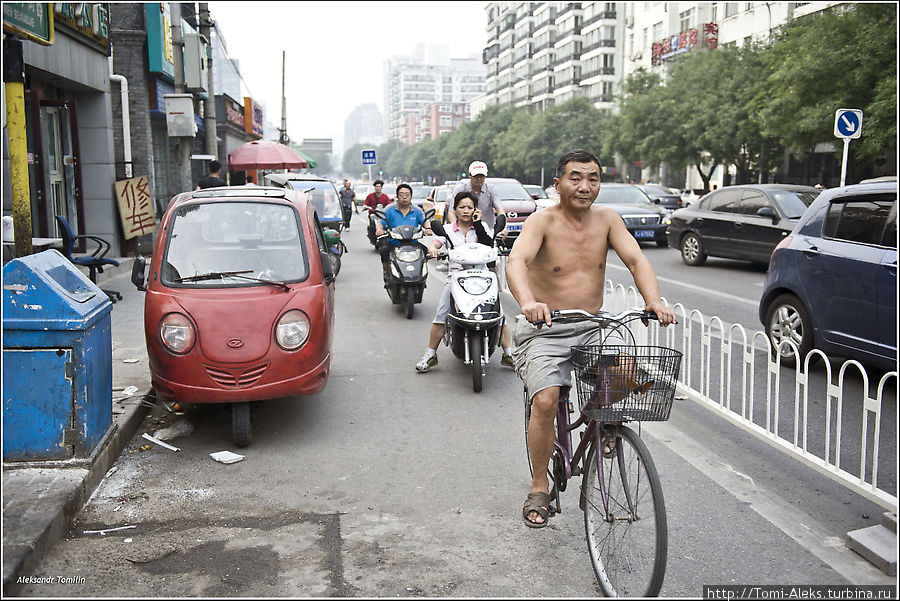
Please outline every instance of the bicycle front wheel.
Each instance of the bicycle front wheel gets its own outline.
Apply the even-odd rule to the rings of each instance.
[[[667,522],[662,490],[658,475],[647,448],[636,432],[625,426],[609,429],[612,435],[593,445],[587,457],[581,492],[585,528],[589,552],[597,580],[606,596],[646,597],[658,595],[664,580],[667,556]],[[615,449],[608,458],[602,456],[603,447],[614,440]]]

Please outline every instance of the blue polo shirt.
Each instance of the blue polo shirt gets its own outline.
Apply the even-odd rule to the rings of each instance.
[[[388,229],[392,229],[401,225],[407,225],[418,226],[424,224],[425,218],[423,211],[413,205],[405,216],[393,203],[385,211],[385,219],[382,220],[382,225]],[[389,238],[386,240],[393,245],[399,245],[401,241]]]

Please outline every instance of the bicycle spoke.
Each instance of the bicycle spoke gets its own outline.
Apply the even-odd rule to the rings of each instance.
[[[606,442],[595,444],[589,456],[582,488],[585,512],[585,529],[592,562],[601,587],[607,595],[634,596],[650,596],[658,593],[664,575],[667,540],[664,505],[658,478],[645,447],[636,434],[628,428],[620,427],[613,459],[597,458]]]

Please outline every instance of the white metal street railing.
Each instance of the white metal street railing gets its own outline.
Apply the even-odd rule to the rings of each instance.
[[[782,358],[789,348],[794,354],[798,350],[788,341],[773,353],[768,337],[761,331],[748,333],[740,324],[726,325],[719,317],[706,318],[700,311],[687,309],[679,303],[673,307],[680,324],[665,329],[636,327],[632,330],[639,344],[659,344],[680,350],[684,354],[678,392],[698,402],[747,432],[887,509],[896,512],[899,504],[894,481],[886,488],[879,479],[879,470],[896,473],[895,455],[892,465],[883,465],[881,427],[887,409],[896,407],[898,371],[885,373],[872,391],[867,370],[858,362],[850,359],[841,365],[836,375],[828,357],[815,349],[795,368],[782,367]],[[642,297],[633,286],[627,287],[606,282],[604,309],[613,312],[644,307]],[[858,459],[858,470],[848,465],[847,454]],[[824,369],[814,368],[816,360],[822,360]],[[811,428],[822,433],[815,438],[810,435]],[[896,439],[886,447],[896,450]],[[895,402],[886,405],[885,398]],[[862,392],[849,392],[851,387]]]

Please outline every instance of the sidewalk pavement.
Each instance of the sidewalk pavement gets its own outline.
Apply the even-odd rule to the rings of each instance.
[[[31,462],[4,462],[2,477],[2,548],[3,596],[15,595],[21,587],[16,580],[34,574],[46,552],[65,536],[75,517],[112,466],[149,410],[143,399],[151,390],[143,324],[144,292],[136,290],[130,280],[132,258],[122,258],[118,268],[106,268],[103,274],[98,274],[98,284],[105,288],[118,290],[123,298],[115,303],[111,312],[113,413],[111,432],[90,458],[65,461]],[[122,393],[131,385],[138,390],[130,395]]]

